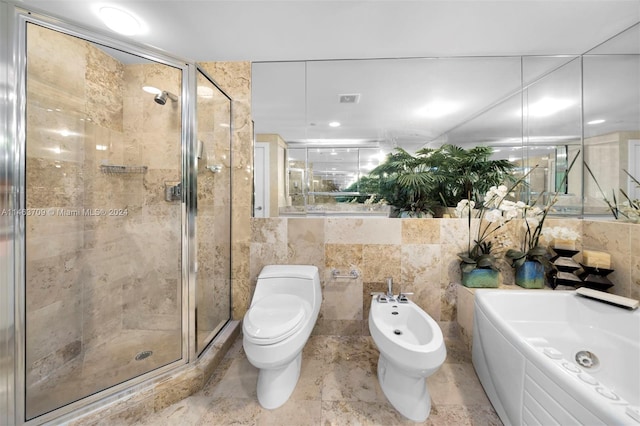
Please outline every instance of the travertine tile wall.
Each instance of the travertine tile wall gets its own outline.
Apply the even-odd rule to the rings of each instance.
[[[79,354],[82,349],[82,323],[79,316],[82,303],[81,269],[73,267],[82,262],[84,219],[76,217],[61,217],[46,215],[26,216],[26,242],[33,248],[27,251],[27,294],[36,296],[27,298],[26,315],[28,323],[26,364],[27,370],[27,384],[38,381]],[[29,190],[26,195],[27,209],[69,208],[74,210],[83,206],[82,191],[66,191],[65,188],[83,188],[82,149],[69,152],[66,139],[59,133],[47,133],[45,129],[63,127],[72,132],[84,132],[84,125],[73,118],[58,114],[56,110],[84,108],[84,75],[87,60],[85,55],[77,55],[74,60],[49,62],[46,58],[55,57],[54,47],[42,42],[43,34],[39,27],[29,25],[28,66],[27,94],[29,101],[27,108],[27,138],[26,184]],[[84,54],[84,45],[57,36],[53,41],[57,48]],[[56,330],[47,329],[53,315],[62,327]],[[60,81],[59,75],[70,77]]]
[[[455,253],[462,251],[466,242],[467,227],[464,221],[453,219],[399,219],[377,218],[358,219],[344,218],[270,218],[252,220],[251,266],[251,279],[253,286],[262,267],[267,264],[308,263],[319,267],[323,284],[323,302],[315,333],[320,334],[355,335],[368,333],[366,322],[371,291],[386,291],[386,277],[394,277],[394,291],[413,292],[413,297],[435,320],[450,321],[455,317],[454,287],[450,283],[456,281],[459,274]],[[342,273],[346,273],[355,268],[361,275],[356,279],[332,279],[331,269],[337,269]]]
[[[386,291],[385,277],[394,277],[394,291],[414,292],[412,299],[437,321],[454,321],[456,317],[456,284],[461,280],[457,254],[466,249],[468,235],[467,222],[460,219],[409,219],[293,218],[252,219],[252,232],[250,274],[253,286],[262,267],[268,264],[306,263],[318,266],[322,274],[324,300],[314,333],[345,335],[368,334],[367,319],[371,291]],[[626,223],[584,221],[576,219],[547,219],[546,227],[564,226],[585,234],[578,241],[578,250],[583,247],[611,252],[616,272],[610,276],[616,284],[612,291],[621,295],[640,294],[640,258],[637,254],[640,242],[640,226]],[[333,267],[346,274],[353,267],[361,274],[358,279],[333,279],[330,274]],[[500,263],[504,285],[513,285],[513,271],[504,261]],[[517,243],[521,224],[513,222],[507,231],[508,241]]]
[[[76,357],[100,337],[122,329],[122,310],[120,302],[123,290],[122,270],[113,268],[127,258],[129,246],[119,231],[124,225],[125,217],[108,218],[78,214],[84,210],[101,207],[112,201],[112,207],[123,207],[115,201],[123,191],[119,183],[103,180],[99,174],[100,154],[108,155],[108,159],[121,158],[123,150],[122,90],[124,66],[83,41],[30,24],[28,31],[27,120],[27,161],[26,201],[28,209],[40,209],[46,214],[26,216],[27,340],[27,384],[44,378]],[[95,145],[113,148],[98,152]],[[92,313],[91,318],[82,312]]]
[[[164,180],[179,181],[181,168],[180,109],[177,105],[160,106],[153,101],[153,96],[141,90],[142,85],[150,84],[180,94],[181,70],[161,65],[124,65],[90,43],[30,24],[28,34],[27,205],[28,209],[43,209],[47,214],[27,217],[27,358],[28,384],[44,378],[91,348],[107,342],[110,337],[125,329],[148,329],[180,330],[180,238],[181,228],[180,203],[171,204],[164,201]],[[148,165],[148,173],[110,175],[100,172],[102,165]],[[102,208],[107,215],[87,215],[82,212]],[[175,347],[180,354],[180,341],[178,333]]]
[[[165,185],[179,182],[181,178],[181,103],[168,101],[165,105],[159,105],[153,100],[154,96],[141,90],[143,86],[151,86],[177,94],[181,93],[182,73],[178,69],[159,64],[125,65],[123,119],[124,123],[122,164],[129,166],[145,165],[149,168],[143,175],[107,175],[106,180],[121,181],[120,203],[133,208],[126,218],[129,249],[136,253],[122,265],[129,276],[123,291],[123,328],[128,329],[177,331],[176,340],[181,330],[181,205],[179,201],[166,202],[164,191]]]
[[[618,221],[600,221],[584,220],[583,225],[582,248],[607,252],[611,255],[611,268],[615,271],[607,276],[615,285],[608,291],[622,296],[640,299],[640,224],[627,223]]]

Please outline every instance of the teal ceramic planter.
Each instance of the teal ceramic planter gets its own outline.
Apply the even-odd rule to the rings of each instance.
[[[468,272],[462,271],[462,283],[465,287],[474,288],[497,288],[499,285],[499,271],[491,269],[476,268]]]
[[[535,289],[540,289],[545,287],[545,274],[544,267],[541,263],[534,261],[525,261],[524,264],[516,268],[515,273],[515,280],[516,284],[524,288]]]

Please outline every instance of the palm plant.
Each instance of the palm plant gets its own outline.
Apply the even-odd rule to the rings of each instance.
[[[371,171],[369,175],[378,179],[379,187],[379,195],[397,210],[399,215],[405,212],[411,215],[418,215],[425,212],[431,212],[431,208],[436,202],[431,197],[435,187],[435,177],[430,165],[426,164],[424,156],[414,156],[402,148],[396,148],[395,152],[388,155],[386,161]]]
[[[420,149],[417,154],[424,157],[426,164],[435,171],[436,191],[432,196],[442,201],[444,207],[453,207],[463,198],[469,198],[479,203],[484,195],[493,186],[497,186],[504,183],[511,183],[515,182],[510,173],[516,167],[507,160],[491,160],[493,148],[485,146],[477,146],[468,150],[450,144],[446,144],[436,149]]]
[[[414,156],[402,148],[396,148],[395,152],[388,155],[386,162],[371,171],[370,176],[378,179],[380,196],[397,209],[401,213],[406,212],[410,215],[422,212],[430,212],[438,206],[446,207],[454,206],[463,198],[472,199],[480,203],[480,198],[493,186],[515,181],[510,172],[516,167],[507,160],[490,160],[494,149],[484,146],[479,146],[466,150],[454,145],[446,144],[438,148],[427,148],[419,150]]]

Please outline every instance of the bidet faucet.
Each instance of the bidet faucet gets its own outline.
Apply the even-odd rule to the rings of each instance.
[[[387,297],[389,298],[393,298],[393,281],[392,277],[388,277],[386,278],[387,286]]]

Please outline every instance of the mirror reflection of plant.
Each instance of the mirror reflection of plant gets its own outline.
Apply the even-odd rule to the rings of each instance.
[[[614,190],[612,190],[612,202],[608,199],[591,169],[585,161],[584,163],[585,167],[596,184],[597,188],[603,196],[603,200],[607,205],[612,214],[616,220],[621,219],[621,216],[630,221],[635,222],[640,222],[640,200],[632,200],[622,188],[618,189],[626,200],[620,204],[619,204]],[[640,188],[640,182],[625,169],[622,171]]]
[[[413,155],[401,148],[396,148],[395,152],[388,155],[386,161],[370,172],[370,176],[379,179],[379,194],[402,213],[417,214],[424,212],[431,212],[434,207],[440,205],[444,207],[454,206],[468,193],[478,202],[478,194],[485,194],[490,187],[514,180],[510,172],[516,167],[507,160],[490,160],[494,149],[484,146],[475,147],[468,150],[448,144],[435,149],[429,148],[421,149]]]
[[[435,188],[434,174],[430,165],[425,163],[425,158],[420,155],[414,156],[402,148],[396,148],[395,152],[388,154],[386,161],[371,171],[370,175],[378,180],[378,194],[401,213],[406,212],[412,215],[419,215],[423,213],[432,213],[431,207],[436,203],[431,197]]]
[[[627,201],[623,202],[623,207],[619,210],[626,216],[628,220],[638,223],[640,222],[640,199],[631,199],[621,187],[620,191]],[[623,168],[623,172],[635,183],[637,188],[640,188],[640,182],[626,170]]]
[[[445,207],[453,207],[462,199],[471,194],[476,203],[481,203],[476,194],[486,194],[492,186],[515,182],[510,173],[514,170],[515,165],[507,160],[490,160],[494,152],[492,147],[478,146],[467,150],[451,144],[446,144],[436,149],[427,148],[417,151],[418,155],[423,156],[426,164],[435,172],[434,177],[436,185],[436,192],[431,196],[436,200],[442,200]]]
[[[523,226],[525,230],[522,240],[520,250],[510,249],[506,252],[505,256],[510,260],[513,267],[517,267],[523,265],[525,261],[529,260],[536,261],[544,265],[546,270],[555,269],[547,257],[548,252],[547,248],[539,245],[539,241],[542,234],[543,227],[548,214],[558,200],[560,190],[556,191],[553,197],[541,208],[536,205],[540,202],[544,194],[541,194],[531,205],[527,205],[523,210],[522,216],[523,220]],[[578,151],[564,174],[562,181],[558,187],[562,188],[568,179],[568,175],[581,152]]]
[[[377,203],[382,201],[382,197],[377,195],[379,187],[379,179],[367,176],[362,176],[360,179],[352,184],[343,191],[348,192],[358,192],[363,195],[354,196],[337,197],[335,201],[342,202],[348,202],[363,203],[367,202],[372,203]]]

